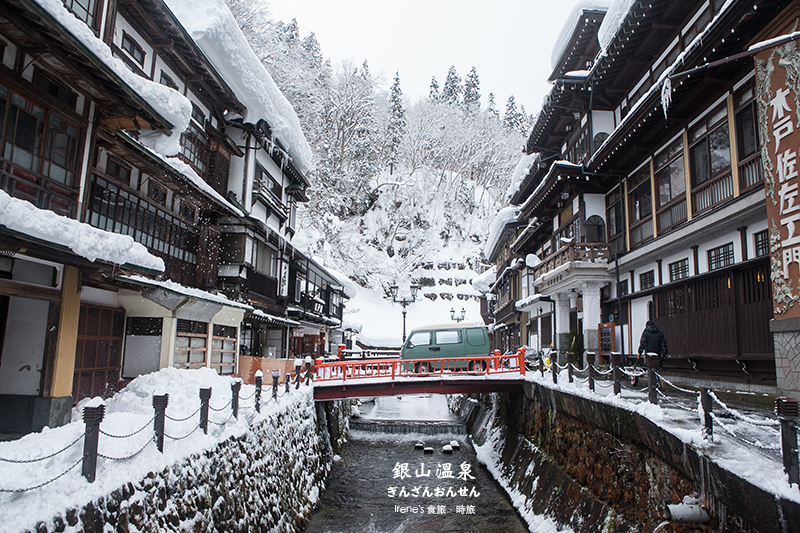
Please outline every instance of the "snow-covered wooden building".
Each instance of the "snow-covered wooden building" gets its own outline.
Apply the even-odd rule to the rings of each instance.
[[[563,353],[576,336],[584,349],[603,354],[613,352],[636,353],[646,321],[652,319],[666,335],[670,354],[664,371],[698,380],[736,382],[760,391],[793,390],[791,384],[776,382],[776,359],[781,367],[786,354],[777,354],[770,327],[782,316],[774,315],[765,180],[771,173],[765,161],[765,123],[758,120],[758,79],[752,54],[744,54],[752,44],[780,34],[781,23],[794,19],[798,4],[786,1],[746,2],[707,1],[645,2],[612,2],[607,11],[590,2],[574,10],[553,50],[552,88],[530,132],[510,199],[519,212],[491,244],[498,258],[495,290],[500,318],[519,334],[519,343],[541,348],[552,342]],[[720,62],[698,74],[685,71],[716,61]],[[504,290],[511,294],[504,310]]]

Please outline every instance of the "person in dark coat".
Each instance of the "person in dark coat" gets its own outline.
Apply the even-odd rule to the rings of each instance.
[[[641,337],[638,352],[640,356],[644,353],[653,353],[659,355],[659,365],[664,357],[667,355],[667,346],[664,334],[660,331],[652,320],[648,320]]]

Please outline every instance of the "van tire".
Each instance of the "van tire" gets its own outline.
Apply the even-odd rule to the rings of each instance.
[[[420,372],[421,366],[420,362],[416,362],[414,365],[414,372],[415,374],[419,374]]]

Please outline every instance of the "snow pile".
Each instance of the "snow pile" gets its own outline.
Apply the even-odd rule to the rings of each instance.
[[[551,67],[554,71],[558,66],[568,47],[572,44],[570,40],[575,30],[576,26],[582,18],[584,10],[609,10],[609,2],[615,0],[580,0],[575,6],[567,18],[555,42],[551,55]]]
[[[166,0],[167,4],[187,31],[247,109],[247,121],[255,123],[262,118],[268,122],[273,133],[287,150],[301,172],[307,172],[312,166],[312,155],[295,112],[249,45],[230,11],[222,0]]]
[[[522,184],[525,179],[531,172],[538,163],[538,161],[541,157],[540,152],[534,152],[531,154],[522,156],[516,166],[512,174],[509,186],[506,194],[508,198],[513,197],[519,191]]]
[[[601,51],[605,51],[608,46],[612,41],[622,23],[636,0],[612,0],[604,19],[598,31],[597,39],[600,45]]]
[[[59,22],[64,28],[84,45],[104,64],[108,67],[151,106],[158,113],[173,126],[173,134],[167,137],[159,133],[159,139],[163,141],[159,146],[159,151],[170,155],[180,152],[180,135],[188,126],[192,109],[190,101],[176,90],[142,77],[129,70],[122,60],[114,57],[109,47],[95,35],[84,22],[68,11],[61,0],[36,0],[38,4]]]
[[[519,208],[516,206],[507,206],[499,211],[491,225],[489,235],[484,246],[483,251],[484,255],[488,258],[498,243],[507,224],[515,220]]]
[[[496,282],[496,266],[492,266],[483,273],[472,279],[472,286],[478,291],[482,293],[489,293],[492,285]]]
[[[78,255],[92,261],[99,260],[116,264],[134,266],[163,273],[165,267],[163,260],[149,253],[145,247],[129,236],[108,232],[57,214],[51,211],[39,209],[27,201],[11,197],[4,191],[0,190],[0,224],[13,231],[21,233],[27,236],[70,248]]]
[[[102,423],[98,449],[99,453],[111,457],[125,457],[144,447],[140,454],[124,461],[99,458],[95,483],[88,483],[81,474],[79,465],[82,457],[84,424],[81,413],[84,406],[102,404],[102,399],[84,400],[73,411],[73,422],[64,426],[28,435],[16,441],[0,442],[0,457],[11,459],[33,459],[55,453],[74,442],[65,452],[39,463],[25,464],[0,463],[0,489],[28,488],[45,482],[66,471],[64,476],[40,488],[15,494],[0,492],[0,522],[2,531],[34,530],[38,520],[48,520],[70,508],[77,508],[111,493],[128,482],[136,483],[150,472],[159,472],[191,456],[214,448],[227,438],[243,436],[255,424],[268,428],[274,424],[261,424],[288,410],[311,410],[313,421],[313,396],[311,387],[303,387],[263,406],[260,415],[251,408],[253,400],[243,400],[254,393],[253,385],[242,385],[239,420],[232,418],[220,426],[230,416],[230,407],[209,413],[208,435],[198,429],[187,439],[176,441],[165,439],[164,453],[159,453],[152,440],[153,395],[169,393],[167,415],[176,419],[190,417],[185,421],[166,420],[166,433],[179,438],[187,434],[198,424],[199,414],[192,415],[200,407],[199,388],[212,388],[210,407],[220,409],[230,401],[232,378],[220,376],[212,369],[184,370],[168,368],[136,378],[123,390],[105,402],[106,414]],[[113,438],[108,435],[132,435],[125,439]],[[141,433],[133,434],[138,428],[146,428]],[[299,455],[302,450],[291,450],[292,454]]]

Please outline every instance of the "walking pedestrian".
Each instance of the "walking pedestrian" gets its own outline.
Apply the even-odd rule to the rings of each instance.
[[[660,368],[664,357],[667,355],[667,346],[664,334],[660,331],[652,320],[648,320],[641,337],[638,351],[639,357],[644,353],[648,353],[657,354]],[[656,374],[656,386],[660,388],[660,380]]]

